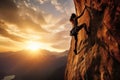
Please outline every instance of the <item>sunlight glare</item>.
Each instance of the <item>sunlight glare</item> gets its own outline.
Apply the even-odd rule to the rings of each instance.
[[[27,43],[27,48],[26,46],[27,50],[36,51],[40,49],[40,44],[39,43],[30,41],[30,42]]]

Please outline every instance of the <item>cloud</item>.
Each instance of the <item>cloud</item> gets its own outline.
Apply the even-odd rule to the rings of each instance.
[[[0,16],[0,18],[6,21],[7,22],[14,24],[16,24],[19,29],[24,30],[24,31],[29,28],[35,30],[33,31],[42,32],[48,32],[43,28],[42,27],[43,24],[47,24],[45,20],[41,11],[36,11],[32,8],[35,6],[31,6],[30,7],[30,2],[24,1],[25,0],[21,1],[17,1],[15,4],[13,0],[3,0],[1,1],[0,2],[0,13],[1,11]],[[29,5],[29,6],[27,6],[25,5]],[[16,3],[18,2],[19,4]],[[20,7],[17,7],[18,6]]]
[[[53,48],[60,49],[68,49],[69,48],[70,40],[71,36],[70,38],[69,33],[70,30],[63,28],[65,29],[56,33],[53,34],[55,34],[52,40],[55,41],[51,43],[53,44],[51,45]]]
[[[54,6],[56,9],[57,10],[63,13],[68,15],[72,13],[70,12],[74,12],[74,8],[73,5],[74,5],[72,0],[50,0],[52,5],[54,5]]]
[[[16,4],[12,1],[14,0],[0,0],[0,9],[12,9],[16,10],[17,9]]]
[[[69,23],[68,20],[65,15],[61,15],[60,18],[55,19],[55,22],[53,17],[52,20],[53,21],[54,21],[51,26],[48,27],[48,30],[52,33],[47,34],[43,34],[43,35],[39,41],[41,42],[50,44],[50,46],[56,49],[63,50],[70,48],[69,47],[70,42],[70,38],[69,34],[70,28],[71,28]],[[63,45],[64,44],[66,45]]]
[[[2,28],[0,28],[0,35],[11,39],[11,40],[20,41],[25,41],[25,39],[20,37],[16,35],[9,34],[8,31]]]
[[[15,41],[21,41],[19,42],[24,41],[25,41],[25,39],[16,35],[10,34],[7,30],[7,26],[4,24],[6,23],[0,22],[0,35],[8,38]]]
[[[52,47],[59,50],[65,50],[69,48],[70,40],[69,31],[64,30],[62,31],[61,31],[54,33],[51,32],[50,34],[46,34],[42,36],[42,37],[39,41],[43,43],[47,43],[48,44]]]
[[[63,49],[69,49],[70,40],[70,36],[67,34],[69,34],[68,31],[64,30],[65,31],[61,31],[57,33],[56,34],[54,37],[54,41],[57,41],[55,42],[57,43],[54,42],[54,44],[50,45],[54,48],[61,49],[65,50]]]
[[[6,47],[10,48],[11,46],[11,48],[16,47],[18,47],[17,43],[16,45],[14,41],[6,38],[2,36],[0,36],[0,40],[1,38],[0,42],[0,46],[7,48]],[[9,46],[8,47],[8,45],[9,45]]]
[[[58,0],[51,0],[51,4],[53,4],[55,6],[56,10],[61,11],[59,12],[64,12],[64,9],[62,5],[60,4],[62,3],[58,3]]]
[[[14,0],[0,0],[0,18],[8,21],[13,22],[14,21],[15,22],[19,21],[17,20],[18,18],[17,19],[18,16],[17,15],[18,9],[16,5],[13,1]]]
[[[42,4],[48,0],[37,0]]]
[[[62,43],[58,43],[51,46],[54,48],[56,48],[62,50],[68,50],[69,48],[69,42],[65,43],[67,42],[60,42]]]
[[[20,28],[24,28],[22,29],[27,28],[35,30],[33,31],[42,32],[47,32],[43,27],[42,29],[42,25],[48,24],[47,23],[44,18],[43,13],[40,11],[36,11],[32,8],[36,8],[33,6],[28,6],[30,7],[26,6],[25,6],[24,2],[21,1],[21,4],[24,4],[20,6],[19,9],[19,16],[18,14],[19,18],[19,24],[18,24]],[[29,4],[31,3],[27,3],[25,4]]]
[[[57,10],[61,12],[65,12],[64,11],[63,5],[59,2],[57,1],[59,0],[39,0],[37,1],[41,3],[39,4],[44,4],[46,2],[50,2],[56,9]]]

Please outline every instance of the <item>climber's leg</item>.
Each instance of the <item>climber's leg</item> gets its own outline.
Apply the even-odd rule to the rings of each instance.
[[[90,34],[89,29],[88,31],[87,26],[84,22],[82,25],[83,26],[86,33],[88,36]]]
[[[77,32],[83,28],[85,28],[83,29],[87,32],[85,33],[88,33],[87,26],[84,22],[82,25],[81,23],[81,25],[77,27]]]
[[[74,52],[77,56],[77,44],[78,40],[77,35],[74,36],[75,40],[75,47]]]

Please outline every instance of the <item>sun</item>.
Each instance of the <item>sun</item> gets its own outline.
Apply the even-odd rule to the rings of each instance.
[[[27,42],[26,49],[31,51],[35,51],[39,50],[41,46],[39,46],[41,45],[37,42],[29,41],[31,42]]]

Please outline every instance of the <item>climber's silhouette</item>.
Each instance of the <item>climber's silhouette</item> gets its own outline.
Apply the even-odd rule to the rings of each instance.
[[[77,22],[78,18],[80,18],[82,16],[85,10],[85,7],[84,9],[80,16],[76,16],[76,14],[72,13],[71,17],[70,18],[70,22],[72,23],[73,27],[74,28],[70,31],[70,35],[73,36],[74,36],[75,40],[75,47],[74,52],[77,56],[77,47],[78,37],[77,37],[79,30],[81,30],[83,27],[86,32],[87,35],[89,33],[87,29],[87,25],[84,23],[79,26],[78,25],[78,20]]]

